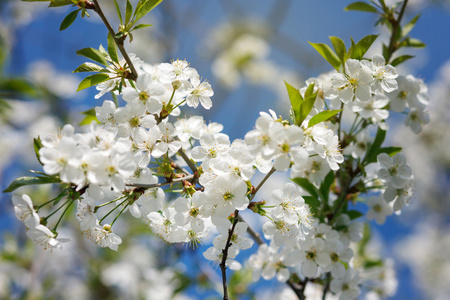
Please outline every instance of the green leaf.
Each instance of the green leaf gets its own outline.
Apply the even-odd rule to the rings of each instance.
[[[378,154],[385,153],[389,155],[389,156],[393,156],[398,153],[401,152],[402,148],[400,147],[383,147],[382,149],[381,147],[378,153]]]
[[[125,25],[126,23],[127,25],[130,20],[133,12],[133,8],[132,5],[129,0],[127,0],[126,9]]]
[[[53,176],[49,177],[21,177],[13,181],[3,192],[3,193],[7,193],[12,192],[17,189],[23,186],[31,185],[44,184],[59,183],[62,181],[56,176]]]
[[[405,25],[403,26],[402,31],[402,36],[404,37],[408,35],[409,33],[413,28],[418,20],[420,16],[420,15],[421,14],[417,15],[409,22]]]
[[[64,6],[71,5],[75,4],[70,0],[51,0],[50,5],[49,3],[49,7],[59,7]]]
[[[139,29],[144,28],[152,26],[152,24],[138,24],[140,25],[136,25],[131,31],[132,31]]]
[[[324,57],[336,70],[338,70],[341,64],[339,58],[328,45],[321,43],[314,43],[308,42],[309,44],[313,46],[316,51]]]
[[[357,1],[359,2],[356,2],[352,3],[343,9],[346,11],[352,10],[359,11],[374,13],[378,13],[377,9],[371,5],[365,2]]]
[[[331,170],[326,176],[324,180],[319,189],[321,193],[324,198],[324,202],[327,203],[328,203],[329,196],[331,185],[334,183],[335,177],[334,171]]]
[[[28,81],[21,78],[11,78],[4,80],[0,81],[0,90],[4,91],[13,92],[15,93],[27,95],[33,97],[37,96],[37,89],[29,82]]]
[[[77,92],[79,91],[108,80],[111,78],[106,74],[104,73],[99,73],[97,74],[91,75],[83,79],[81,83],[80,83],[78,87]]]
[[[85,115],[85,117],[79,124],[79,126],[88,125],[92,123],[93,121],[99,124],[100,124],[96,116],[96,113],[95,108],[93,108],[84,112],[81,113]]]
[[[76,69],[72,72],[74,73],[81,72],[104,72],[108,71],[104,68],[96,64],[88,62],[87,62],[81,65]]]
[[[295,119],[293,121],[296,125],[298,120],[300,120],[300,108],[302,104],[303,100],[303,98],[300,93],[299,89],[296,88],[292,86],[285,81],[285,83],[290,101],[294,115]]]
[[[38,135],[38,138],[34,138],[33,140],[34,148],[37,160],[38,160],[41,165],[43,165],[40,159],[39,149],[40,150],[43,146],[40,138]]]
[[[114,62],[119,63],[118,53],[117,46],[114,39],[111,34],[108,33],[107,37],[108,47],[108,52],[110,57]]]
[[[104,47],[103,47],[101,43],[98,50],[100,53],[100,54],[104,56],[105,58],[108,57],[109,54],[108,53]]]
[[[356,210],[350,210],[345,212],[350,218],[350,220],[353,220],[363,216],[365,215],[361,212]]]
[[[358,252],[359,256],[365,256],[365,249],[369,242],[371,238],[371,233],[370,226],[366,223],[364,224],[363,235],[362,240],[359,242],[358,247]]]
[[[88,58],[105,66],[109,65],[108,64],[107,59],[106,61],[105,55],[100,52],[102,51],[92,48],[84,48],[77,51],[76,52],[77,54]]]
[[[375,260],[367,259],[364,263],[364,269],[368,269],[376,267],[382,267],[383,265],[383,261],[381,259]]]
[[[353,47],[352,48],[352,52],[350,58],[361,60],[365,54],[379,35],[369,35],[364,37]]]
[[[376,158],[379,153],[381,146],[384,141],[386,135],[386,131],[378,127],[377,133],[373,143],[372,144],[368,150],[365,157],[363,161],[363,165],[366,165],[376,161]]]
[[[416,56],[408,55],[404,55],[399,57],[398,57],[394,59],[391,63],[391,65],[395,67],[396,66],[410,59],[415,57]]]
[[[318,199],[319,198],[319,192],[317,188],[311,183],[310,183],[308,179],[299,177],[291,179],[292,181],[301,187],[306,191],[312,196]]]
[[[406,47],[421,48],[426,47],[426,45],[424,43],[417,39],[413,38],[408,38],[401,42],[400,46],[402,47]]]
[[[120,24],[123,24],[122,13],[121,15],[119,4],[118,6],[117,0],[114,0],[114,4],[120,21]]]
[[[317,92],[319,91],[314,92],[314,88],[315,84],[311,83],[305,92],[304,99],[301,105],[300,110],[300,118],[297,123],[299,127],[307,117],[311,111],[314,105],[315,101],[317,97]]]
[[[334,36],[330,36],[332,37],[329,37],[332,43],[334,49],[342,64],[344,64],[346,59],[346,49],[345,44],[342,39],[339,38]]]
[[[311,196],[304,196],[302,197],[305,201],[305,203],[309,205],[312,214],[316,215],[320,208],[321,204],[320,200],[318,198]]]
[[[389,50],[388,46],[383,43],[382,46],[382,53],[384,58],[385,58],[386,60],[389,55]],[[387,59],[386,62],[388,63]]]
[[[75,21],[80,10],[80,9],[73,11],[66,16],[62,22],[59,30],[62,31],[66,29]]]
[[[311,127],[324,121],[326,121],[328,120],[335,115],[342,111],[342,109],[338,110],[329,110],[323,111],[317,114],[311,118],[309,122],[308,127]]]
[[[134,22],[138,21],[140,19],[148,13],[153,9],[159,4],[163,1],[161,0],[139,0],[139,1],[136,7],[135,14],[135,20]]]

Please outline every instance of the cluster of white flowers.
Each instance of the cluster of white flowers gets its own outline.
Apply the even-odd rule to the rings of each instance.
[[[428,89],[422,80],[410,75],[406,76],[398,75],[395,68],[385,62],[384,58],[380,55],[374,55],[371,61],[350,59],[346,60],[343,72],[335,72],[324,74],[316,78],[309,79],[306,84],[315,83],[316,88],[320,90],[319,96],[323,99],[330,99],[331,107],[339,108],[343,102],[349,109],[360,117],[382,128],[387,129],[386,120],[389,116],[389,110],[407,114],[405,125],[411,128],[414,133],[419,133],[424,125],[430,122],[429,114],[426,110],[429,102]],[[324,101],[320,101],[315,107],[322,107]]]
[[[87,133],[75,134],[72,126],[66,125],[59,134],[44,138],[38,154],[46,174],[58,177],[71,192],[72,202],[77,202],[77,218],[86,237],[100,246],[116,250],[123,240],[111,230],[115,221],[125,211],[142,220],[158,235],[169,243],[201,243],[217,231],[212,244],[203,254],[206,259],[220,263],[227,257],[224,263],[234,270],[240,269],[242,264],[234,260],[240,251],[251,247],[254,241],[244,235],[249,226],[238,217],[239,212],[249,209],[268,219],[261,229],[270,245],[260,243],[258,252],[250,257],[248,264],[253,271],[253,279],[277,277],[280,282],[288,281],[291,270],[298,270],[304,278],[315,278],[330,274],[330,291],[345,299],[355,299],[359,294],[360,275],[352,266],[353,252],[349,245],[362,239],[362,223],[350,221],[350,215],[340,214],[334,193],[328,188],[324,207],[335,205],[338,210],[313,217],[305,196],[309,193],[290,182],[273,191],[270,199],[258,202],[252,200],[259,188],[252,181],[256,169],[268,177],[274,172],[291,171],[291,178],[302,177],[319,190],[327,175],[339,170],[345,155],[361,164],[372,142],[367,126],[371,124],[384,128],[389,109],[400,111],[406,108],[423,113],[427,99],[426,89],[421,81],[409,76],[405,80],[377,54],[371,61],[347,59],[343,72],[325,74],[307,81],[308,87],[312,82],[317,93],[314,107],[302,123],[297,125],[278,117],[275,112],[261,112],[254,129],[248,132],[243,139],[230,140],[222,131],[224,126],[216,123],[206,124],[200,115],[171,121],[180,114],[180,106],[211,108],[213,90],[186,61],[179,60],[154,66],[148,65],[133,57],[139,75],[134,85],[117,79],[124,67],[112,65],[109,69],[111,79],[97,86],[99,97],[110,91],[119,91],[127,105],[120,107],[108,100],[95,109],[97,118],[103,125],[91,124]],[[379,170],[376,175],[367,175],[365,186],[374,181],[386,183],[372,188],[383,189],[383,196],[369,198],[367,203],[370,209],[366,217],[382,224],[387,216],[409,204],[412,194],[413,176],[404,156],[399,153],[393,156],[383,153],[378,155]],[[55,232],[42,225],[29,196],[23,195],[13,197],[17,217],[24,222],[32,239],[45,247],[61,247]],[[345,105],[356,115],[353,127],[345,134],[343,154],[340,145],[341,124],[331,121],[309,124],[312,118],[329,107],[339,107]],[[416,133],[427,121],[422,118],[409,117],[407,123]],[[174,200],[165,193],[164,186],[181,194]],[[116,218],[110,222],[107,218],[116,209]],[[306,95],[306,88],[301,88],[298,93]],[[407,99],[403,107],[399,103],[402,98]],[[180,191],[173,188],[181,185]]]

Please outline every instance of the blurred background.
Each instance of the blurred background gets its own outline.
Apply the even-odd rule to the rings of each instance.
[[[209,110],[185,111],[187,115],[202,114],[206,120],[222,123],[231,139],[241,138],[252,129],[260,111],[273,110],[288,118],[289,103],[283,79],[297,87],[304,86],[305,80],[332,69],[307,42],[329,43],[328,36],[338,36],[348,44],[351,36],[356,41],[369,34],[381,34],[366,56],[381,52],[381,43],[389,40],[387,29],[375,25],[376,15],[362,12],[344,12],[344,7],[354,1],[254,0],[212,0],[178,1],[165,0],[142,21],[154,25],[136,32],[132,44],[126,43],[126,49],[148,63],[168,62],[172,59],[186,59],[214,88],[213,107]],[[403,210],[400,216],[390,216],[383,226],[372,223],[372,240],[369,246],[374,257],[391,258],[397,280],[391,275],[389,299],[450,299],[450,151],[450,52],[450,1],[412,0],[406,12],[405,21],[420,13],[420,18],[410,35],[425,43],[428,47],[404,51],[416,57],[398,67],[399,74],[411,74],[424,80],[429,88],[431,121],[418,136],[403,126],[403,117],[394,115],[389,121],[388,143],[403,147],[416,179],[416,186],[413,204]],[[201,256],[206,246],[193,249],[180,245],[170,246],[151,234],[148,228],[133,218],[119,219],[122,223],[120,235],[124,241],[117,253],[93,246],[81,236],[75,218],[66,222],[63,236],[72,239],[59,251],[49,252],[35,247],[27,237],[23,226],[15,218],[10,194],[0,194],[0,299],[219,299],[221,294],[221,279],[218,267],[210,264]],[[46,3],[0,0],[0,187],[3,191],[16,177],[31,175],[28,170],[41,170],[34,156],[33,138],[54,132],[66,123],[77,124],[85,117],[80,113],[102,104],[108,96],[95,100],[96,89],[92,88],[75,93],[82,76],[71,72],[87,59],[76,55],[75,50],[107,44],[105,26],[93,12],[90,18],[78,18],[73,25],[63,32],[59,31],[60,23],[71,9],[67,7],[49,9]],[[284,285],[274,281],[251,284],[251,274],[244,269],[229,279],[234,299],[289,299]],[[58,193],[50,185],[21,190],[42,202]],[[119,24],[111,1],[100,1],[114,28]],[[274,177],[266,187],[267,193],[280,182]],[[241,254],[244,259],[256,251],[254,246]]]

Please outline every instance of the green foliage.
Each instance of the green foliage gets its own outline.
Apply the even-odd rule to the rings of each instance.
[[[86,62],[81,65],[74,70],[73,73],[82,72],[105,72],[108,71],[104,68],[96,64],[90,62]]]
[[[77,89],[77,93],[79,91],[98,84],[106,81],[110,79],[111,78],[107,75],[109,74],[102,73],[98,73],[98,74],[91,75],[83,79],[81,83],[79,85]]]
[[[365,54],[369,49],[373,43],[377,38],[380,35],[368,35],[364,37],[357,43],[355,45],[353,39],[352,41],[352,45],[349,50],[348,53],[349,57],[353,59],[361,60]]]
[[[297,124],[296,120],[300,119],[299,111],[300,113],[300,107],[302,103],[303,99],[298,89],[292,86],[285,81],[285,83],[290,101],[292,109],[294,113],[295,120],[292,121]]]
[[[338,71],[341,64],[340,60],[338,56],[328,45],[321,43],[314,43],[308,42],[309,44],[313,46],[320,55],[326,60]]]
[[[43,165],[40,159],[39,149],[40,150],[43,146],[40,138],[38,135],[38,137],[33,139],[33,143],[36,156],[37,159],[40,164]]]
[[[163,1],[161,0],[139,0],[139,2],[137,4],[134,15],[134,22],[133,24],[144,16],[152,10]]]
[[[118,32],[117,32],[114,37],[122,41],[128,36],[130,37],[130,43],[133,38],[132,31],[151,26],[150,24],[143,24],[135,25],[138,20],[139,20],[152,10],[159,4],[163,1],[161,0],[139,0],[133,14],[133,7],[130,1],[127,0],[126,4],[125,19],[123,19],[121,11],[119,6],[116,0],[114,2],[116,9],[121,25]]]
[[[53,176],[49,176],[27,177],[22,177],[18,178],[11,183],[3,192],[4,193],[9,193],[23,186],[31,185],[44,184],[61,183],[61,180],[55,175]]]
[[[409,22],[404,26],[403,27],[401,33],[402,36],[405,37],[408,35],[415,25],[418,20],[420,16],[420,15],[421,14],[417,15]]]
[[[393,156],[398,153],[401,152],[402,148],[400,147],[382,147],[384,148],[380,148],[379,153],[376,155],[383,153],[385,153],[392,157]]]
[[[395,67],[396,66],[410,59],[415,57],[416,56],[408,55],[403,55],[401,56],[400,56],[394,59],[391,63],[391,65]]]
[[[133,12],[133,8],[132,5],[129,0],[127,0],[126,7],[126,11],[125,24],[128,24],[131,18]]]
[[[310,120],[308,124],[308,127],[311,127],[315,125],[328,120],[343,110],[341,109],[339,110],[329,110],[323,111],[313,116]]]
[[[313,83],[311,84],[310,84],[305,92],[303,102],[300,107],[300,117],[299,124],[300,126],[307,117],[311,111],[314,105],[315,101],[317,97],[317,92],[314,92],[314,88],[315,84]]]
[[[405,39],[400,43],[400,47],[405,47],[418,48],[422,48],[427,46],[423,43],[423,42],[419,40],[414,38],[409,38],[409,37]]]
[[[285,83],[292,108],[293,114],[293,120],[294,124],[300,126],[309,114],[312,108],[317,97],[317,92],[314,92],[314,83],[309,85],[305,93],[304,98],[300,93],[300,91],[286,82]]]
[[[103,51],[99,50],[93,48],[87,47],[89,48],[84,48],[77,51],[76,52],[77,54],[88,58],[92,60],[105,66],[109,65],[108,64],[108,62],[106,58],[107,56],[107,54],[101,52]]]
[[[116,10],[117,13],[121,24],[123,24],[123,20],[119,5],[118,6],[117,0],[113,0],[114,2],[114,3]]]
[[[365,255],[365,249],[369,242],[371,238],[371,233],[369,225],[366,223],[364,223],[363,234],[363,236],[361,240],[358,245],[358,250],[357,248],[358,255],[364,257]]]
[[[49,5],[49,7],[57,7],[69,5],[73,5],[75,3],[71,0],[23,0],[21,1],[28,2],[50,2]]]
[[[333,170],[331,170],[326,176],[319,189],[323,197],[324,203],[328,203],[329,197],[330,189],[335,180],[335,174]]]
[[[361,212],[356,210],[349,210],[344,213],[347,214],[350,218],[350,220],[353,220],[361,217],[365,215]]]
[[[83,112],[81,113],[86,116],[84,118],[79,124],[79,126],[88,125],[92,123],[92,122],[96,122],[96,123],[100,124],[96,116],[95,108],[93,108]]]
[[[305,178],[298,177],[296,178],[291,179],[292,181],[301,187],[312,196],[318,199],[320,194],[320,192],[309,180]]]
[[[387,132],[379,127],[375,138],[373,143],[371,145],[366,154],[364,159],[363,160],[363,164],[364,166],[376,161],[377,160],[376,158],[380,152],[380,150],[381,146],[385,139],[386,133]]]
[[[49,3],[49,7],[57,7],[71,5],[75,4],[72,2],[74,1],[68,0],[51,0],[50,5]]]
[[[332,43],[334,49],[341,62],[342,65],[344,65],[346,60],[348,57],[346,48],[345,44],[342,39],[339,38],[334,36],[330,36],[332,37],[329,37]]]
[[[372,13],[378,13],[377,8],[365,2],[360,1],[349,4],[346,8],[345,6],[344,10],[347,11],[351,10],[367,12]]]
[[[367,259],[364,264],[364,268],[367,269],[376,267],[380,267],[383,266],[383,260],[379,259],[371,260],[372,259]]]
[[[151,24],[139,24],[132,28],[132,31],[139,29],[149,27],[153,25]]]
[[[113,37],[109,34],[107,36],[108,48],[108,52],[110,57],[114,62],[119,63],[119,60],[117,46],[115,41]]]
[[[305,201],[305,203],[309,205],[311,213],[317,216],[321,206],[321,203],[319,199],[315,197],[311,196],[303,196],[303,198]]]
[[[30,82],[29,81],[22,78],[8,78],[10,79],[1,80],[0,83],[0,91],[4,92],[15,93],[22,95],[33,97],[36,97],[38,94],[36,87]]]
[[[66,16],[62,22],[59,30],[62,31],[66,29],[75,21],[80,10],[80,9],[73,11]]]
[[[233,272],[232,276],[230,277],[229,284],[229,299],[240,299],[244,295],[252,298],[253,294],[248,287],[253,283],[252,276],[252,270],[248,268],[237,271]]]

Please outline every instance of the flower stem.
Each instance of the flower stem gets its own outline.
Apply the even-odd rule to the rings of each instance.
[[[53,229],[53,231],[57,231],[56,230],[61,221],[63,217],[70,207],[74,201],[73,199],[67,206],[59,218]]]
[[[115,207],[105,215],[105,216],[100,219],[99,223],[101,224],[102,221],[107,217],[115,210],[127,201],[129,200],[128,197],[118,205]]]

